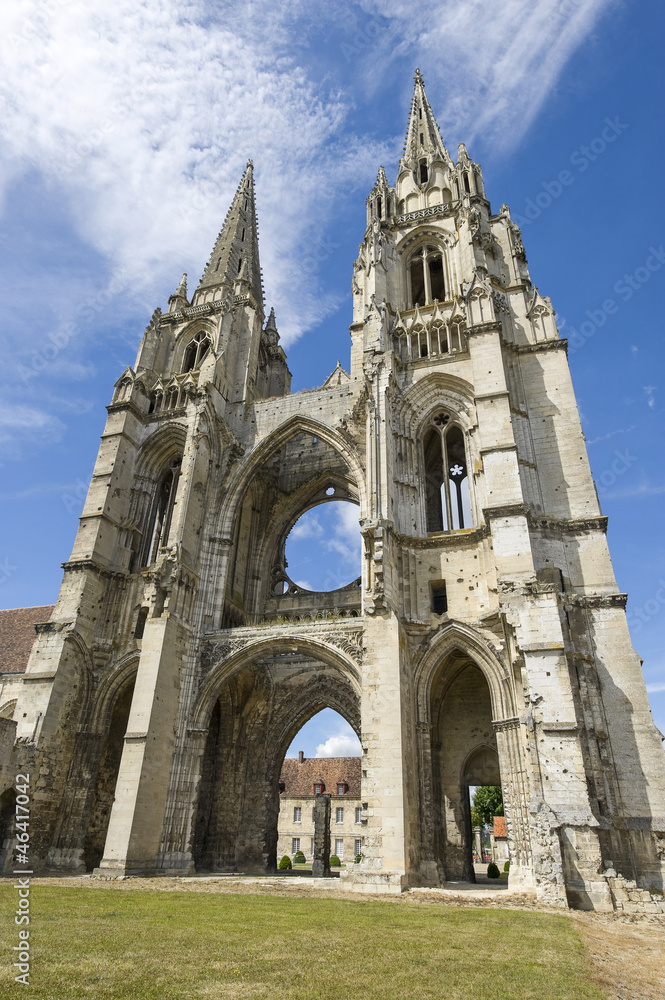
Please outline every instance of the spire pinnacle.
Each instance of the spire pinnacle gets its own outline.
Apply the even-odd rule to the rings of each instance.
[[[199,290],[217,287],[223,284],[232,285],[239,279],[248,284],[258,305],[263,306],[263,294],[258,241],[258,227],[256,215],[253,173],[253,161],[249,159],[203,275],[199,284]]]
[[[442,141],[440,133],[425,91],[424,80],[418,67],[414,77],[414,91],[406,133],[403,154],[403,160],[409,168],[414,169],[419,161],[424,157],[430,162],[439,159],[452,165],[449,155]]]
[[[178,296],[187,297],[187,273],[183,273],[182,277],[175,294]]]

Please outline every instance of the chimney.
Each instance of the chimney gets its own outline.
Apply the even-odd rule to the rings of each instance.
[[[303,751],[299,751],[298,756],[298,761],[300,764],[303,763],[304,759],[304,753]]]

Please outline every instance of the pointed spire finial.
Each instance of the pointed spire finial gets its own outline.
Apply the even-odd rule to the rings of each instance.
[[[176,291],[176,295],[181,296],[187,298],[187,273],[185,272],[182,276],[181,280]]]
[[[440,159],[452,166],[452,162],[441,138],[440,133],[425,91],[424,82],[420,69],[416,68],[414,79],[414,90],[406,133],[402,160],[408,168],[415,169],[420,159],[424,156],[430,163],[436,159]]]
[[[213,288],[223,285],[231,286],[240,278],[248,283],[259,306],[263,309],[263,293],[258,241],[258,227],[256,215],[252,159],[247,159],[246,167],[223,225],[215,243],[212,253],[198,287],[199,290]]]

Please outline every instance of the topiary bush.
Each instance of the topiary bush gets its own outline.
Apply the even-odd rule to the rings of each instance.
[[[293,858],[293,864],[306,864],[306,857],[302,851],[297,851]]]
[[[339,867],[341,866],[341,862],[338,856],[336,855],[332,855],[329,862],[331,867]]]
[[[362,858],[361,854],[358,854],[355,856],[354,863],[359,864],[361,863],[362,859]]]
[[[285,855],[283,856],[278,865],[279,870],[292,869],[292,863],[290,857]]]
[[[508,873],[510,868],[510,862],[508,861],[506,861],[504,865],[503,871],[506,873]]]
[[[488,865],[487,874],[488,878],[496,879],[500,877],[500,872],[498,867],[493,861]]]

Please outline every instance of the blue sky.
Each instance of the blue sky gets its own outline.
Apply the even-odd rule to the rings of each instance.
[[[394,181],[416,69],[420,65],[443,138],[454,157],[460,140],[481,165],[494,210],[506,201],[520,218],[533,281],[555,304],[562,332],[571,338],[571,369],[603,510],[610,517],[609,540],[619,587],[629,593],[629,618],[636,648],[642,656],[656,721],[665,732],[665,584],[662,311],[665,229],[659,186],[663,151],[661,50],[664,14],[660,5],[588,0],[464,0],[408,5],[398,0],[359,4],[335,0],[315,10],[301,2],[205,3],[158,0],[31,0],[3,5],[0,15],[2,164],[0,168],[0,252],[3,268],[0,335],[0,459],[1,481],[0,606],[48,604],[55,599],[95,458],[113,382],[129,363],[155,306],[164,306],[184,270],[197,283],[248,156],[254,160],[267,305],[273,304],[297,389],[319,385],[340,359],[348,365],[351,267],[365,226],[364,202],[381,163]]]

